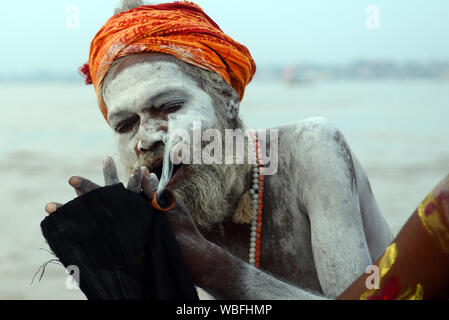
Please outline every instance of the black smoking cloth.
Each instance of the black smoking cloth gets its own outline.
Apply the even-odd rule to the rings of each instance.
[[[72,200],[44,219],[41,223],[42,232],[50,248],[64,266],[76,265],[79,269],[79,286],[88,299],[99,300],[198,300],[198,296],[190,276],[187,271],[181,251],[165,214],[154,209],[143,194],[139,194],[129,191],[121,183],[111,186],[102,187]]]

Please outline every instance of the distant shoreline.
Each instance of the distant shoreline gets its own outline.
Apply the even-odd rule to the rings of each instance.
[[[285,65],[281,64],[275,65],[258,65],[254,80],[278,80],[295,83],[300,82],[318,81],[327,80],[368,80],[381,79],[401,80],[420,79],[449,80],[449,61],[411,62],[398,63],[393,61],[385,60],[360,60],[345,64],[324,64],[309,62],[303,62]],[[49,82],[53,81],[76,82],[83,82],[83,77],[75,70],[57,72],[49,70],[35,70],[28,72],[12,73],[11,71],[7,73],[0,73],[0,82]]]

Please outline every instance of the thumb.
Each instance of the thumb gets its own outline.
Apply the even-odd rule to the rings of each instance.
[[[153,200],[154,195],[157,190],[159,182],[157,177],[155,173],[151,173],[151,175],[147,168],[144,168],[144,173],[141,184],[142,189],[145,195],[150,202]]]

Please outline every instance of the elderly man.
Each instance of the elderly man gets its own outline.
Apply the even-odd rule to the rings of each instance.
[[[379,257],[393,238],[387,225],[378,208],[365,173],[340,132],[323,118],[313,118],[277,128],[265,139],[244,141],[253,145],[258,155],[257,165],[201,164],[181,164],[174,167],[173,174],[168,176],[168,187],[175,193],[181,204],[168,216],[194,283],[216,298],[235,299],[319,299],[336,297],[364,272],[366,267]],[[83,69],[95,87],[100,108],[107,121],[114,131],[122,164],[131,175],[128,184],[129,189],[138,192],[142,189],[151,198],[161,176],[169,132],[178,129],[192,130],[192,121],[199,121],[204,129],[244,129],[237,112],[246,86],[255,72],[255,65],[248,50],[225,34],[197,5],[187,2],[143,6],[137,1],[124,1],[123,5],[97,34],[92,42],[88,64]],[[270,175],[263,171],[266,159],[261,146],[278,147],[277,170]],[[82,177],[72,177],[69,181],[79,196],[99,186]],[[119,183],[114,163],[110,157],[103,162],[106,185]],[[45,209],[52,214],[61,204],[49,203]]]

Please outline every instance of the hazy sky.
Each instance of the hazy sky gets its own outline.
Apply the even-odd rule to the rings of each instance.
[[[249,48],[257,64],[312,62],[328,62],[343,63],[360,58],[392,59],[398,61],[412,61],[449,60],[449,0],[311,0],[307,1],[297,0],[196,0],[198,4],[217,22],[224,31]],[[0,65],[0,73],[46,70],[67,72],[75,69],[87,60],[90,42],[95,33],[112,14],[119,0],[22,0],[2,2],[0,25],[2,43]],[[379,29],[370,30],[365,25],[370,15],[365,9],[371,4],[379,8]],[[79,28],[77,28],[76,11],[79,11]],[[168,1],[151,1],[157,3]]]

